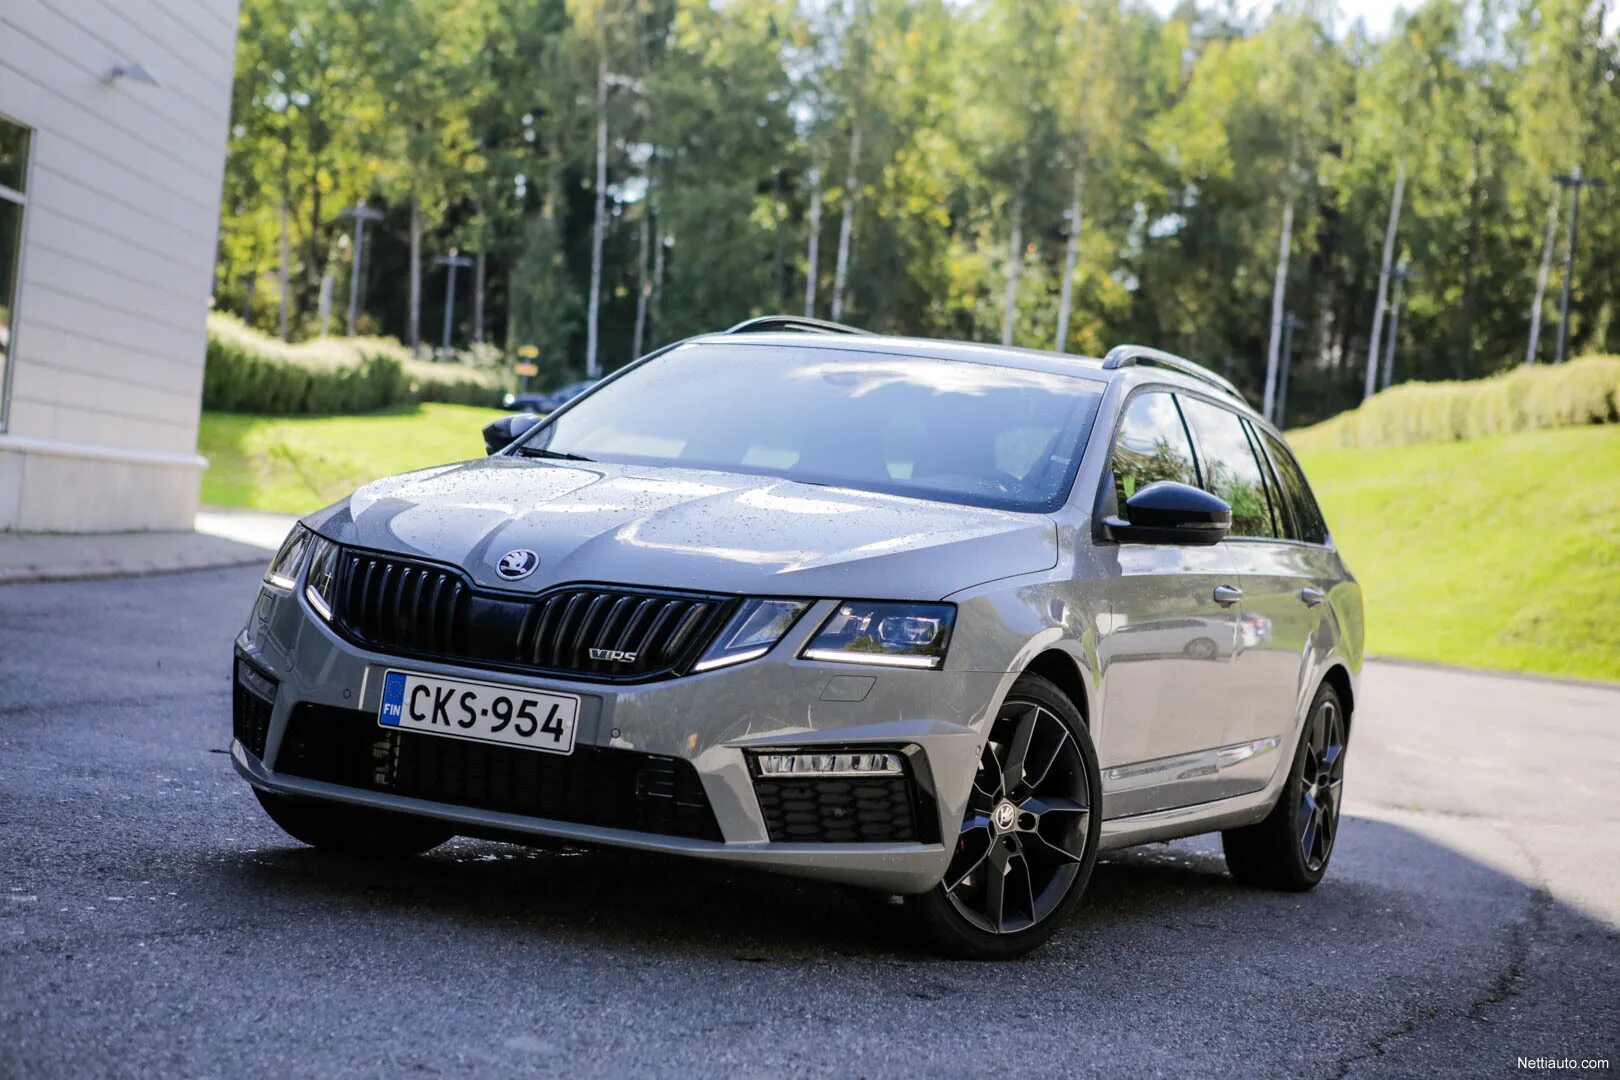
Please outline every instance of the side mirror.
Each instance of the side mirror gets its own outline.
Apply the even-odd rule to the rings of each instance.
[[[495,454],[520,438],[541,421],[541,417],[533,414],[521,413],[498,418],[482,428],[487,454]]]
[[[1198,488],[1172,481],[1157,481],[1147,485],[1127,499],[1125,518],[1109,517],[1103,523],[1109,538],[1121,543],[1170,544],[1206,546],[1220,542],[1229,531],[1232,519],[1230,506],[1223,500]]]

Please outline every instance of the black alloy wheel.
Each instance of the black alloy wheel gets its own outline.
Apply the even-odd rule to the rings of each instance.
[[[1227,865],[1235,878],[1248,884],[1290,891],[1304,891],[1315,887],[1325,874],[1338,837],[1349,726],[1343,702],[1331,685],[1324,683],[1317,691],[1300,735],[1292,763],[1278,800],[1266,818],[1255,824],[1227,830],[1221,834]]]
[[[874,905],[884,926],[919,928],[936,951],[962,959],[1009,959],[1029,952],[1050,937],[1081,897],[1095,865],[1101,834],[1100,779],[1095,750],[1080,710],[1057,686],[1043,677],[1027,674],[1017,680],[990,726],[946,871],[939,885],[927,893]]]
[[[945,892],[963,919],[984,932],[1003,934],[1024,930],[1049,917],[1069,891],[1085,857],[1092,803],[1090,784],[1074,737],[1053,712],[1034,701],[1013,699],[1004,704],[985,746],[953,857],[944,879]]]
[[[1317,700],[1305,734],[1305,752],[1300,755],[1299,768],[1300,803],[1298,820],[1301,857],[1308,871],[1320,873],[1328,862],[1337,833],[1342,794],[1345,742],[1343,718],[1336,696],[1327,696]]]

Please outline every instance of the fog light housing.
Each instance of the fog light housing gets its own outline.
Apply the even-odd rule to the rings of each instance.
[[[820,778],[880,776],[902,775],[904,771],[902,756],[898,753],[878,751],[862,752],[841,751],[829,753],[785,752],[760,752],[753,757],[760,777],[797,777]]]

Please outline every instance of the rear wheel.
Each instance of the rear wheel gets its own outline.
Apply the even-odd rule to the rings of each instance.
[[[254,788],[254,792],[265,811],[280,828],[296,840],[321,850],[360,856],[407,856],[423,853],[449,840],[454,834],[454,829],[429,819],[335,802],[295,799]]]
[[[1079,710],[1053,683],[1037,675],[1024,675],[1017,681],[991,727],[945,877],[935,890],[904,900],[908,915],[936,951],[963,959],[1007,959],[1025,954],[1048,939],[1083,894],[1095,863],[1101,827],[1100,782],[1096,754]]]
[[[1347,729],[1342,703],[1333,686],[1324,683],[1315,696],[1287,781],[1277,803],[1267,818],[1255,825],[1224,831],[1222,837],[1226,861],[1233,877],[1247,884],[1289,891],[1305,891],[1315,887],[1326,871],[1337,835],[1342,798]]]

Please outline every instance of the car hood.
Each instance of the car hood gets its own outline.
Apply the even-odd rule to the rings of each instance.
[[[347,499],[306,519],[306,524],[339,543],[461,565],[480,584],[508,590],[539,591],[565,582],[596,582],[761,595],[931,599],[996,578],[1039,571],[1057,564],[1056,524],[1046,515],[1016,513],[717,471],[496,457],[390,477],[362,487]],[[503,580],[495,570],[502,556],[518,548],[538,554],[538,569],[518,582]]]

